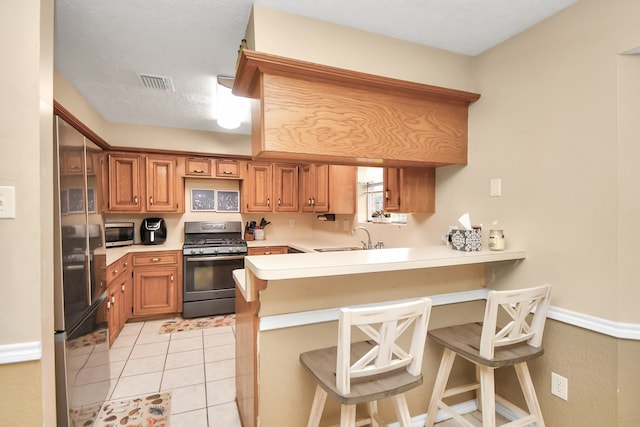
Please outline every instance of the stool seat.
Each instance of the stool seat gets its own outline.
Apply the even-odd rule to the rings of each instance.
[[[493,359],[485,358],[480,355],[480,343],[482,328],[482,324],[478,322],[437,329],[428,332],[428,336],[436,342],[452,350],[470,361],[494,368],[509,366],[541,356],[544,352],[543,347],[533,347],[524,342],[518,343],[505,347],[500,347],[495,349]]]
[[[350,393],[344,395],[337,390],[336,381],[337,346],[307,352],[300,355],[300,360],[305,369],[309,372],[328,394],[342,404],[355,404],[378,400],[405,392],[423,383],[422,375],[411,375],[403,368],[374,376],[361,381],[352,380]],[[359,359],[374,347],[375,343],[368,341],[351,344],[351,357],[353,361]]]

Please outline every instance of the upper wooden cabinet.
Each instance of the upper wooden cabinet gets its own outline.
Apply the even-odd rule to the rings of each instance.
[[[277,163],[274,166],[273,175],[274,187],[274,199],[275,201],[274,212],[299,212],[299,196],[298,192],[299,184],[299,167],[295,165]]]
[[[124,154],[107,154],[108,174],[108,187],[104,190],[108,197],[108,202],[107,207],[109,212],[140,212],[142,209],[142,196],[140,181],[140,167],[141,159],[140,155]]]
[[[478,94],[394,79],[256,52],[244,49],[240,58],[233,88],[234,94],[260,100],[257,107],[253,109],[252,154],[255,159],[303,162],[308,161],[336,164],[370,165],[373,161],[382,166],[407,166],[430,167],[467,163],[467,137],[468,105],[480,98]]]
[[[267,162],[248,162],[247,167],[246,176],[241,186],[242,196],[242,207],[241,211],[246,213],[255,212],[271,212],[273,207],[272,201],[273,195],[272,164]]]
[[[435,212],[435,169],[431,168],[385,168],[383,173],[384,189],[384,210],[390,212],[413,213],[431,213]]]
[[[318,165],[313,164],[300,166],[300,203],[302,212],[330,213],[343,214],[353,214],[356,210],[356,167],[339,165]]]
[[[177,174],[177,159],[171,156],[130,154],[126,153],[109,153],[107,159],[108,187],[105,192],[108,196],[108,212],[184,212],[184,186],[181,179]]]
[[[174,157],[154,156],[148,155],[146,158],[146,195],[145,199],[147,212],[179,212],[178,193],[182,194],[176,177],[177,161]]]

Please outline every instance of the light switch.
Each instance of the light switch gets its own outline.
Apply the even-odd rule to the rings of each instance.
[[[494,178],[490,180],[490,196],[492,197],[496,197],[501,196],[501,179],[499,178]]]
[[[0,186],[0,218],[15,218],[15,187],[11,186]]]

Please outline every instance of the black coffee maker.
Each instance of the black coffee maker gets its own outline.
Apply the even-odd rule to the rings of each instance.
[[[146,218],[142,221],[140,230],[141,240],[142,244],[149,245],[161,244],[165,242],[167,234],[166,226],[165,222],[163,218]]]

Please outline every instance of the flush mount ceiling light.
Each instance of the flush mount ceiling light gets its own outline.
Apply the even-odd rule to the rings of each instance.
[[[234,79],[230,77],[217,76],[217,95],[216,106],[217,112],[216,116],[218,125],[225,129],[237,129],[248,116],[249,107],[249,103],[247,99],[233,95],[231,91]]]

